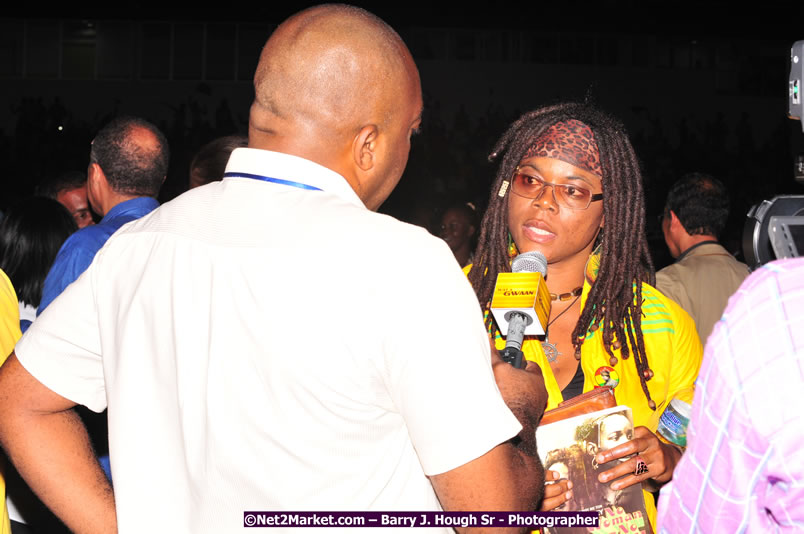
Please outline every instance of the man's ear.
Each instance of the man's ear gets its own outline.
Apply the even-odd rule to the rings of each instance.
[[[680,230],[684,231],[686,234],[686,231],[680,221],[676,214],[671,210],[669,211],[670,217],[670,226],[671,230],[675,231]]]
[[[355,138],[353,145],[353,159],[358,168],[364,171],[368,171],[376,165],[378,129],[376,125],[367,125],[362,127]]]
[[[93,188],[97,189],[101,181],[105,181],[105,175],[99,164],[95,163],[90,163],[88,167],[87,176],[87,185],[89,188]]]

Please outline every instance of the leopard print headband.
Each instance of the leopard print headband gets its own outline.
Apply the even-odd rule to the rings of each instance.
[[[558,122],[546,130],[529,148],[523,158],[538,157],[546,157],[558,159],[602,177],[602,171],[598,147],[591,129],[584,122],[573,119],[563,122]]]

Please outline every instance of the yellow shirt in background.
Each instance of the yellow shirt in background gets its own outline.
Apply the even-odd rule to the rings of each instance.
[[[19,316],[19,305],[15,291],[10,281],[4,272],[0,270],[0,363],[4,362],[12,351],[17,341],[21,336]],[[10,534],[10,524],[6,502],[5,482],[2,476],[2,458],[0,458],[0,499],[2,499],[2,514],[0,518],[0,534]]]

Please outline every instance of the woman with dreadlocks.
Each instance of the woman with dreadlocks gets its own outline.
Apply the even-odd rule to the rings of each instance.
[[[644,230],[645,214],[641,175],[636,157],[622,125],[609,116],[585,104],[559,104],[525,114],[513,124],[496,145],[491,158],[503,156],[481,227],[474,263],[467,275],[486,313],[486,323],[499,348],[505,346],[488,310],[498,272],[509,272],[511,259],[519,253],[537,250],[544,254],[548,263],[546,282],[553,300],[545,338],[527,337],[522,348],[526,358],[541,366],[549,396],[548,408],[599,385],[613,385],[618,404],[631,406],[635,427],[633,440],[598,454],[599,464],[634,455],[601,475],[599,480],[619,489],[648,480],[656,485],[669,481],[682,451],[656,438],[658,416],[675,393],[692,387],[701,362],[702,350],[693,322],[683,310],[652,287],[654,274]],[[566,501],[567,485],[551,484],[546,489],[543,509],[552,509]],[[650,522],[656,518],[653,497],[645,493]]]

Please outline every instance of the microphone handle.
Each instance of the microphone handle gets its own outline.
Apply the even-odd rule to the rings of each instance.
[[[526,361],[523,354],[521,350],[513,347],[505,347],[501,352],[500,350],[500,355],[503,361],[519,369],[523,369],[526,365]]]
[[[524,336],[524,331],[527,324],[527,317],[521,313],[513,312],[509,319],[506,340],[506,346],[500,353],[502,360],[521,370],[526,364],[521,348],[522,343]]]

